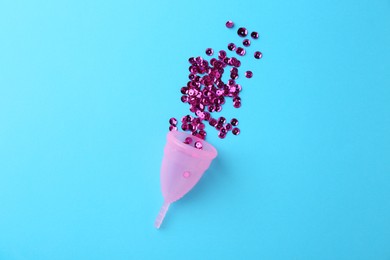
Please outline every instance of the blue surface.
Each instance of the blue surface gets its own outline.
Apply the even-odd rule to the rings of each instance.
[[[173,2],[129,1],[29,1],[5,0],[0,2],[0,259],[306,259],[390,259],[390,4],[389,0],[367,1],[324,1],[318,4],[307,1],[224,1],[218,4],[211,1],[177,1]],[[206,47],[223,48],[231,41],[238,42],[235,31],[223,27],[227,19],[260,32],[261,39],[253,42],[249,52],[259,49],[265,54],[261,61],[247,57],[242,69],[253,69],[254,77],[249,80],[241,77],[243,106],[239,110],[226,109],[224,115],[240,118],[241,136],[219,140],[210,129],[208,140],[218,148],[219,156],[194,190],[171,207],[161,230],[155,230],[153,223],[162,202],[159,173],[169,118],[187,113],[188,107],[180,102],[179,88],[187,82],[188,57],[202,55]]]

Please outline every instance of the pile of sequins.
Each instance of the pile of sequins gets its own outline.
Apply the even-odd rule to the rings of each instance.
[[[218,138],[224,139],[231,130],[233,135],[238,135],[241,130],[237,127],[238,121],[235,117],[229,121],[223,116],[216,119],[212,117],[211,113],[216,112],[221,112],[227,98],[232,98],[234,108],[241,108],[241,99],[239,95],[242,89],[241,85],[236,82],[239,76],[239,68],[241,65],[241,61],[234,57],[228,57],[226,50],[219,50],[217,58],[211,58],[209,61],[201,57],[193,57],[189,58],[189,80],[186,86],[181,88],[181,102],[190,104],[190,111],[196,115],[192,116],[188,115],[182,117],[181,122],[181,130],[190,132],[195,136],[205,140],[207,134],[205,130],[206,123],[215,128],[218,132]],[[241,26],[237,31],[238,36],[244,38],[242,42],[242,47],[232,43],[227,44],[227,50],[235,53],[239,56],[245,56],[247,52],[246,48],[251,45],[251,41],[248,36],[248,30]],[[199,141],[193,142],[192,138],[188,137],[184,141],[185,144],[192,145],[198,149],[202,149],[203,145]],[[177,131],[178,120],[172,117],[169,121],[169,131]],[[223,74],[228,70],[228,65],[230,68],[230,77],[226,84],[222,79]],[[205,52],[207,56],[213,56],[215,51],[211,48],[207,48]],[[255,59],[261,59],[263,54],[259,51],[255,51],[253,55]],[[252,39],[257,40],[259,36],[258,32],[253,31],[250,35]],[[233,21],[226,21],[226,27],[230,29],[234,27]],[[252,78],[253,74],[252,71],[245,71],[246,78]]]

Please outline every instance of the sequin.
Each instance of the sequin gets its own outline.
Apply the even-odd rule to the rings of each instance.
[[[257,32],[253,31],[251,34],[251,37],[254,39],[258,39],[259,38],[259,34]]]
[[[184,141],[185,144],[191,144],[192,142],[193,141],[191,137],[186,137]]]
[[[233,105],[235,108],[240,108],[241,106],[241,102],[234,102]]]
[[[228,123],[223,127],[228,131],[232,130],[233,126],[232,128],[232,124]]]
[[[216,127],[215,126],[217,125],[218,121],[214,118],[210,118],[209,122],[210,126]]]
[[[225,124],[226,120],[226,118],[224,117],[219,117],[218,119],[218,123],[221,124]]]
[[[220,50],[218,55],[219,59],[224,59],[226,56],[226,52],[224,50]]]
[[[232,132],[234,136],[235,135],[239,135],[240,133],[240,129],[238,128],[233,128]]]
[[[233,126],[237,126],[239,122],[238,121],[236,118],[232,118],[230,122],[231,125]]]
[[[213,55],[214,52],[212,48],[207,48],[205,52],[206,54],[206,55],[210,56]]]
[[[228,21],[227,21],[225,25],[226,25],[227,28],[233,28],[234,26],[234,22],[230,20]]]
[[[181,101],[184,103],[188,102],[188,96],[184,95],[181,97]]]
[[[248,47],[252,44],[251,43],[249,39],[244,39],[243,41],[243,45],[246,47]]]
[[[222,139],[224,139],[226,137],[226,133],[219,132],[218,137]]]
[[[227,47],[229,49],[227,50],[234,51],[236,50],[236,45],[233,43],[229,43]]]
[[[169,123],[171,124],[169,125],[176,126],[177,124],[177,119],[175,118],[170,118]]]
[[[198,133],[197,137],[198,137],[204,140],[205,139],[207,134],[204,130],[200,130]]]
[[[194,145],[194,147],[198,149],[202,149],[203,147],[202,143],[198,141],[196,141]]]
[[[242,27],[238,29],[237,34],[241,37],[246,37],[248,33],[247,29],[243,27]]]
[[[246,53],[245,49],[241,47],[238,47],[236,51],[237,54],[241,56],[244,56]]]
[[[181,122],[183,123],[187,122],[191,122],[193,118],[191,117],[193,116],[187,115],[185,116],[183,116]]]
[[[188,125],[184,123],[183,123],[181,127],[183,131],[187,131],[188,129]]]
[[[256,51],[254,54],[254,57],[257,59],[261,59],[262,57],[262,53],[260,51]]]
[[[251,71],[246,71],[245,74],[246,78],[252,78],[253,74]]]

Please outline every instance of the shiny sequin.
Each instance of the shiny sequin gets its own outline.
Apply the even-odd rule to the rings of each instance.
[[[206,55],[210,56],[213,55],[214,52],[212,48],[207,48],[205,52],[206,54]]]
[[[175,118],[170,118],[169,122],[171,126],[176,126],[177,124],[177,119]]]
[[[234,51],[236,50],[236,45],[233,43],[229,43],[227,47],[229,49],[227,50]]]
[[[243,45],[246,47],[248,47],[252,44],[251,43],[249,39],[244,39],[243,41]]]
[[[244,56],[246,53],[245,49],[241,47],[239,47],[236,49],[236,53],[241,56]]]
[[[191,144],[193,140],[191,137],[186,137],[184,141],[185,144]]]
[[[239,135],[240,133],[240,129],[238,128],[233,128],[232,132],[234,136],[235,135]]]
[[[196,141],[194,145],[195,148],[199,149],[203,149],[203,146],[201,142],[197,141]]]
[[[257,50],[254,54],[254,57],[257,59],[261,59],[262,57],[262,52],[258,51]]]
[[[237,126],[239,122],[236,118],[232,118],[234,119],[231,119],[230,124],[233,126]]]
[[[253,74],[251,71],[246,71],[245,74],[246,78],[252,78]]]
[[[225,25],[226,25],[227,28],[233,28],[234,26],[234,22],[230,20],[228,21],[227,21]]]
[[[253,31],[251,34],[251,37],[254,39],[258,39],[259,38],[259,34],[257,32]]]
[[[246,37],[248,33],[247,29],[243,27],[242,27],[238,29],[237,34],[241,37]]]

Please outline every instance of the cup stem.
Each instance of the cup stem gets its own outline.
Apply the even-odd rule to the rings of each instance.
[[[155,221],[155,224],[154,224],[157,229],[159,229],[162,223],[169,208],[170,204],[170,203],[164,201],[164,202],[159,212]]]

